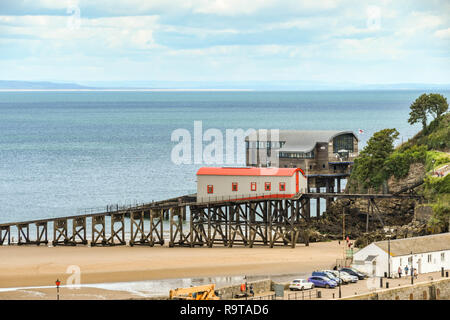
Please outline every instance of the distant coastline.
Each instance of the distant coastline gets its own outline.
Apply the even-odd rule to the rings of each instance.
[[[104,88],[106,89],[95,88],[97,89],[0,89],[0,92],[162,92],[181,91],[179,92],[188,91],[197,92],[214,91],[234,91],[232,92],[239,91],[255,91],[255,89],[219,89],[221,88],[203,89],[174,88],[164,89],[135,89],[131,88],[115,89],[110,89]]]
[[[407,83],[376,84],[334,83],[329,83],[314,81],[246,81],[220,82],[196,81],[191,82],[179,81],[128,81],[116,82],[94,81],[81,84],[65,82],[33,81],[18,81],[0,80],[0,92],[35,92],[44,91],[57,92],[62,91],[85,92],[102,92],[113,91],[134,92],[197,91],[378,91],[401,90],[414,90],[427,91],[450,90],[450,84]]]

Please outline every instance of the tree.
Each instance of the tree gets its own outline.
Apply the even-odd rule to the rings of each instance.
[[[429,99],[427,94],[423,94],[417,98],[410,107],[410,116],[408,120],[408,124],[409,123],[412,125],[421,121],[424,132],[426,130],[427,122],[427,111],[428,101]]]
[[[436,119],[441,117],[448,109],[448,104],[446,98],[440,94],[423,94],[418,97],[410,107],[410,117],[408,120],[409,124],[414,124],[420,122],[422,123],[423,130],[426,131],[427,127],[427,114],[431,115]]]
[[[394,142],[400,133],[395,129],[384,129],[377,132],[370,138],[365,147],[360,153],[359,157],[355,159],[355,164],[352,173],[352,178],[354,178],[362,184],[365,188],[369,187],[378,188],[386,179],[385,161],[394,152]]]
[[[434,117],[435,119],[440,118],[442,114],[443,114],[448,110],[448,106],[447,99],[443,96],[440,94],[429,94],[428,97],[428,101],[427,108],[428,112],[435,116]]]

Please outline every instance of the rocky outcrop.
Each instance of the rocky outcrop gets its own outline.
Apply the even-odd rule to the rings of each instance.
[[[343,213],[345,213],[345,235],[353,239],[360,239],[359,243],[383,240],[385,236],[384,228],[394,229],[398,237],[421,235],[427,233],[426,221],[418,222],[414,221],[414,209],[417,201],[408,199],[397,199],[375,200],[376,206],[373,207],[373,212],[369,207],[367,199],[350,200],[346,199],[340,199],[331,204],[321,218],[312,221],[312,228],[322,235],[315,238],[338,239],[342,239],[343,231]],[[423,179],[425,172],[424,164],[418,163],[410,165],[410,170],[408,174],[405,178],[399,179],[392,177],[387,181],[387,187],[390,193],[394,193],[405,189]],[[367,213],[369,213],[369,232],[366,234],[366,225]]]
[[[408,187],[413,186],[419,182],[423,181],[426,173],[425,165],[421,163],[414,163],[410,165],[408,174],[406,177],[398,179],[392,176],[387,180],[388,188],[389,193],[394,193],[399,192]]]
[[[416,220],[414,220],[408,224],[400,226],[391,226],[383,228],[378,229],[372,232],[365,233],[356,239],[355,244],[356,247],[363,247],[373,242],[378,241],[387,240],[389,235],[391,236],[391,240],[394,239],[399,239],[411,237],[422,236],[427,235],[432,233],[430,229],[427,224]]]

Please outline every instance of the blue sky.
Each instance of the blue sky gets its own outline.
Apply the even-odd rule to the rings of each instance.
[[[0,79],[9,80],[90,82],[101,81],[196,81],[209,82],[270,81],[297,81],[335,83],[439,83],[450,83],[450,1],[371,1],[231,0],[146,0],[109,1],[57,0],[0,0]]]

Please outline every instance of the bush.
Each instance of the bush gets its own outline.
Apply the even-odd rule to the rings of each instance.
[[[432,170],[438,167],[447,163],[450,163],[450,157],[447,153],[436,151],[428,151],[426,155],[426,169],[428,170]]]
[[[384,175],[386,179],[393,175],[397,178],[403,178],[408,174],[410,167],[411,163],[425,163],[427,155],[427,148],[424,146],[417,146],[415,145],[403,151],[397,150],[387,158],[384,165]]]

